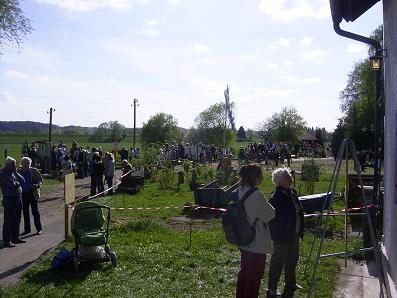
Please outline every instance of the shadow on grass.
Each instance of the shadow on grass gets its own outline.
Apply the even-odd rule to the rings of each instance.
[[[89,276],[92,271],[97,270],[103,270],[99,264],[95,265],[96,264],[88,264],[83,266],[78,272],[74,273],[73,268],[69,268],[61,270],[54,270],[50,268],[37,271],[33,272],[28,272],[24,277],[31,283],[37,284],[43,286],[48,284],[61,285],[73,283],[81,283]]]

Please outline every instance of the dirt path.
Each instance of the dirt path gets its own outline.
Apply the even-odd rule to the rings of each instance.
[[[64,200],[63,196],[64,188],[62,182],[49,192],[43,195],[39,205],[43,230],[43,234],[36,236],[32,217],[31,215],[32,233],[21,238],[27,241],[25,244],[19,244],[12,248],[0,248],[0,286],[3,287],[17,282],[22,273],[26,269],[36,261],[43,255],[59,244],[64,241]],[[90,178],[76,179],[76,197],[80,197],[89,194],[90,190]],[[3,209],[1,206],[0,211],[0,236],[2,232],[3,216]],[[20,231],[23,232],[23,218],[20,227]],[[117,172],[116,176],[121,175]]]

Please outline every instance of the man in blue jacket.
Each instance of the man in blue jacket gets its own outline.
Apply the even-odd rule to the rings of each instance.
[[[20,184],[25,180],[17,171],[16,164],[16,160],[8,156],[5,161],[5,167],[0,173],[0,185],[3,196],[4,215],[3,232],[3,245],[6,247],[13,247],[17,244],[27,242],[19,238],[19,229],[21,220],[22,202],[22,189]]]

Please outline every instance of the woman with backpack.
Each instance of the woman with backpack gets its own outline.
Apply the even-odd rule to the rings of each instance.
[[[240,184],[238,191],[238,199],[243,201],[248,223],[255,228],[255,234],[253,240],[247,244],[243,245],[239,245],[241,256],[241,267],[238,275],[236,295],[237,298],[251,298],[258,297],[261,280],[264,274],[266,255],[272,252],[272,246],[270,237],[270,233],[267,227],[267,223],[275,217],[275,212],[273,208],[265,199],[263,194],[258,188],[261,184],[263,179],[261,165],[254,164],[242,165],[239,172]]]

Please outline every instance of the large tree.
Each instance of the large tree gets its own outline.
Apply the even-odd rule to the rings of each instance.
[[[343,114],[342,122],[347,133],[355,142],[359,150],[360,149],[373,148],[374,139],[375,119],[375,73],[372,67],[372,62],[369,57],[355,64],[352,71],[348,74],[348,78],[346,86],[340,93],[341,107]],[[372,33],[371,38],[375,39],[382,43],[383,39],[383,27],[380,26]],[[368,51],[369,56],[372,56],[374,51],[371,46]]]
[[[223,147],[226,140],[226,146],[228,146],[232,140],[234,135],[233,131],[225,126],[227,120],[226,115],[225,103],[216,103],[200,113],[195,119],[196,126],[199,134],[201,142],[208,144],[213,144],[218,147]],[[233,104],[231,104],[231,105],[233,109]]]
[[[304,130],[306,124],[302,116],[299,115],[295,107],[285,107],[278,113],[274,113],[273,115],[260,125],[259,129],[261,133],[261,135],[266,141],[285,142],[292,144],[297,142],[300,136]]]
[[[126,137],[126,127],[118,122],[119,121],[111,121],[100,124],[99,126],[95,133],[90,137],[89,141],[94,142],[109,142],[107,143],[115,142],[119,142]]]
[[[32,31],[31,22],[28,18],[25,17],[20,7],[19,0],[0,0],[0,53],[5,44],[9,43],[12,44],[16,44],[18,47],[22,43],[26,36],[28,34]]]
[[[177,121],[172,115],[164,113],[158,113],[150,118],[147,122],[143,124],[141,131],[141,139],[143,143],[147,144],[160,142],[161,143],[167,141],[178,141],[182,139],[182,134],[177,125]]]

